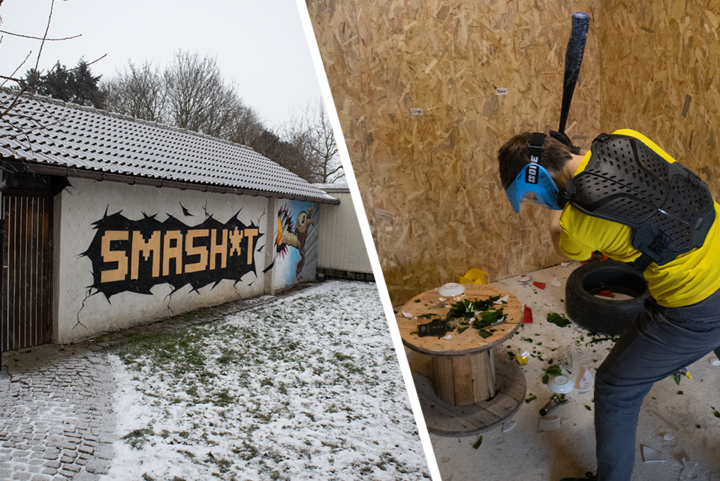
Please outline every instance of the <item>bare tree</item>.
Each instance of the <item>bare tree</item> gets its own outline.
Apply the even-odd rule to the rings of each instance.
[[[217,136],[233,119],[235,111],[241,104],[233,86],[224,83],[214,58],[206,57],[200,58],[198,54],[185,51],[178,51],[172,63],[165,71],[164,77],[166,85],[168,108],[172,123],[176,126]]]
[[[344,178],[344,172],[338,154],[338,149],[334,133],[322,101],[318,101],[313,105],[308,107],[301,118],[293,118],[284,130],[284,135],[302,155],[312,170],[314,181],[322,183],[332,183]]]
[[[226,127],[221,137],[227,140],[247,146],[251,146],[256,143],[262,134],[267,130],[260,119],[258,115],[251,107],[243,107],[235,111],[235,115],[231,122]]]
[[[101,89],[105,97],[107,109],[119,113],[140,119],[159,122],[163,121],[166,105],[166,97],[165,80],[158,67],[154,67],[150,62],[146,61],[142,66],[137,66],[129,62],[127,68],[115,78],[101,84]]]

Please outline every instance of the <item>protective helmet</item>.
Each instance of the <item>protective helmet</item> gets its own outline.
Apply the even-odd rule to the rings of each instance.
[[[562,210],[562,206],[558,203],[559,190],[548,171],[538,163],[544,150],[543,146],[545,134],[539,133],[532,133],[528,146],[530,161],[520,172],[505,192],[515,212],[520,213],[520,204],[531,204],[540,205],[555,210]]]

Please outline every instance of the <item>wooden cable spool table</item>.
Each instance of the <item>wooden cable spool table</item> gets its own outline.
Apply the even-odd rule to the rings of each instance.
[[[522,370],[507,356],[494,356],[493,349],[498,347],[518,330],[522,321],[522,306],[516,297],[504,290],[491,285],[477,284],[464,284],[465,292],[459,296],[442,298],[437,289],[424,292],[407,302],[395,316],[403,343],[411,350],[430,356],[430,375],[423,375],[419,371],[413,374],[428,428],[431,432],[447,435],[470,434],[484,431],[513,415],[519,408],[525,396],[526,384]],[[430,319],[415,317],[431,314],[433,318],[445,319],[451,305],[460,300],[486,300],[491,296],[508,296],[507,304],[494,306],[503,309],[505,320],[486,329],[491,335],[485,338],[481,337],[477,329],[471,327],[458,334],[458,328],[449,333],[451,339],[444,339],[437,336],[418,337],[418,325],[428,323]]]

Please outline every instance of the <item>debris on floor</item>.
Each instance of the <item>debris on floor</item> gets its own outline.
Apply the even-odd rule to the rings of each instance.
[[[593,388],[594,384],[594,377],[590,369],[585,369],[581,378],[578,384],[578,393],[584,393],[589,391]]]
[[[502,432],[505,433],[509,432],[514,428],[516,427],[517,423],[518,422],[511,422],[507,423],[503,423],[502,426]]]
[[[522,323],[525,324],[532,323],[533,321],[532,309],[526,305],[525,305],[523,313],[523,318]]]
[[[649,446],[642,445],[642,454],[644,463],[661,462],[667,462],[663,454],[653,449],[648,447]]]
[[[560,394],[554,393],[550,399],[540,411],[540,416],[546,416],[550,411],[559,406],[568,402],[568,399],[566,399],[565,394]]]
[[[539,289],[544,290],[546,287],[546,283],[544,282],[533,282],[532,284]]]
[[[538,423],[538,429],[542,431],[552,431],[561,429],[569,420],[555,416],[548,418],[539,418]]]
[[[478,440],[473,444],[473,448],[475,449],[478,449],[482,443],[483,437],[481,436],[479,436]]]
[[[573,323],[565,315],[552,312],[547,314],[547,321],[551,323],[555,324],[560,327],[565,327]]]
[[[567,314],[564,287],[568,275],[581,264],[572,263],[505,279],[494,281],[495,285],[510,292],[519,300],[521,308],[528,307],[535,322],[521,324],[515,335],[504,340],[496,356],[522,370],[527,383],[524,400],[511,420],[517,423],[508,435],[508,418],[484,434],[482,449],[470,449],[478,435],[461,436],[462,446],[459,450],[458,440],[430,434],[435,453],[439,458],[441,475],[448,479],[475,479],[481,469],[483,479],[525,479],[530,469],[551,481],[559,467],[585,472],[596,467],[595,455],[593,390],[597,371],[618,337],[592,332],[579,326]],[[688,366],[694,381],[684,380],[678,387],[672,377],[657,382],[644,402],[638,426],[636,450],[641,444],[652,443],[666,461],[647,464],[638,456],[635,474],[638,480],[668,481],[719,480],[712,443],[702,441],[719,436],[720,414],[720,403],[712,386],[716,375],[720,370],[720,359],[712,353],[699,363]],[[538,414],[553,394],[542,380],[548,366],[560,366],[561,350],[570,351],[574,363],[571,374],[563,371],[548,375],[548,383],[554,375],[561,374],[574,380],[575,389],[566,395],[567,403],[557,407],[544,416]],[[562,314],[569,321],[564,329],[545,319],[548,313]],[[607,285],[603,287],[617,295],[614,299],[602,298],[598,302],[615,302],[623,296]],[[680,459],[688,453],[694,458],[681,472]],[[533,287],[532,281],[546,281],[546,290]],[[532,277],[525,286],[517,282],[520,277]],[[561,453],[571,453],[573,457],[560,461]],[[687,392],[682,396],[676,395],[679,388]],[[427,369],[426,361],[416,364]]]
[[[518,364],[523,365],[527,364],[529,360],[530,354],[528,351],[526,351],[519,355],[515,355],[515,358],[518,363]]]
[[[529,286],[532,280],[532,275],[524,275],[526,276],[522,276],[517,279],[517,282],[525,286]]]
[[[566,376],[560,375],[554,377],[549,380],[548,385],[553,392],[557,394],[566,394],[572,392],[574,389],[574,381]]]

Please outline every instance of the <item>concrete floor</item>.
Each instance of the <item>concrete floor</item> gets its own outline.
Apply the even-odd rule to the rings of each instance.
[[[541,356],[545,361],[535,357],[522,367],[527,383],[527,397],[534,393],[538,399],[523,404],[517,413],[505,422],[517,422],[515,428],[505,434],[499,426],[484,433],[481,447],[472,449],[479,436],[453,437],[430,436],[443,481],[478,480],[486,481],[531,480],[557,481],[566,476],[583,476],[587,470],[595,471],[593,412],[593,390],[582,394],[574,391],[568,395],[569,402],[554,409],[546,418],[555,416],[568,421],[560,430],[542,431],[538,429],[539,411],[552,394],[547,385],[542,384],[542,370],[553,355],[552,349],[568,345],[572,348],[575,373],[580,373],[582,367],[597,368],[612,345],[612,341],[591,344],[588,332],[574,325],[562,328],[546,321],[547,312],[566,313],[563,301],[566,278],[580,263],[571,263],[566,266],[557,266],[531,273],[534,281],[547,283],[545,290],[519,284],[517,276],[493,283],[509,291],[533,310],[534,323],[523,326],[495,355],[526,351]],[[714,417],[714,409],[720,410],[720,369],[709,362],[717,359],[713,353],[689,367],[692,379],[682,378],[679,387],[671,377],[658,382],[651,390],[642,407],[637,434],[635,470],[633,480],[673,481],[680,480],[720,480],[720,418]],[[644,463],[641,454],[642,444],[663,454],[666,462]],[[427,362],[427,357],[406,349],[410,364],[413,369]],[[662,438],[667,433],[676,437],[672,441]]]

